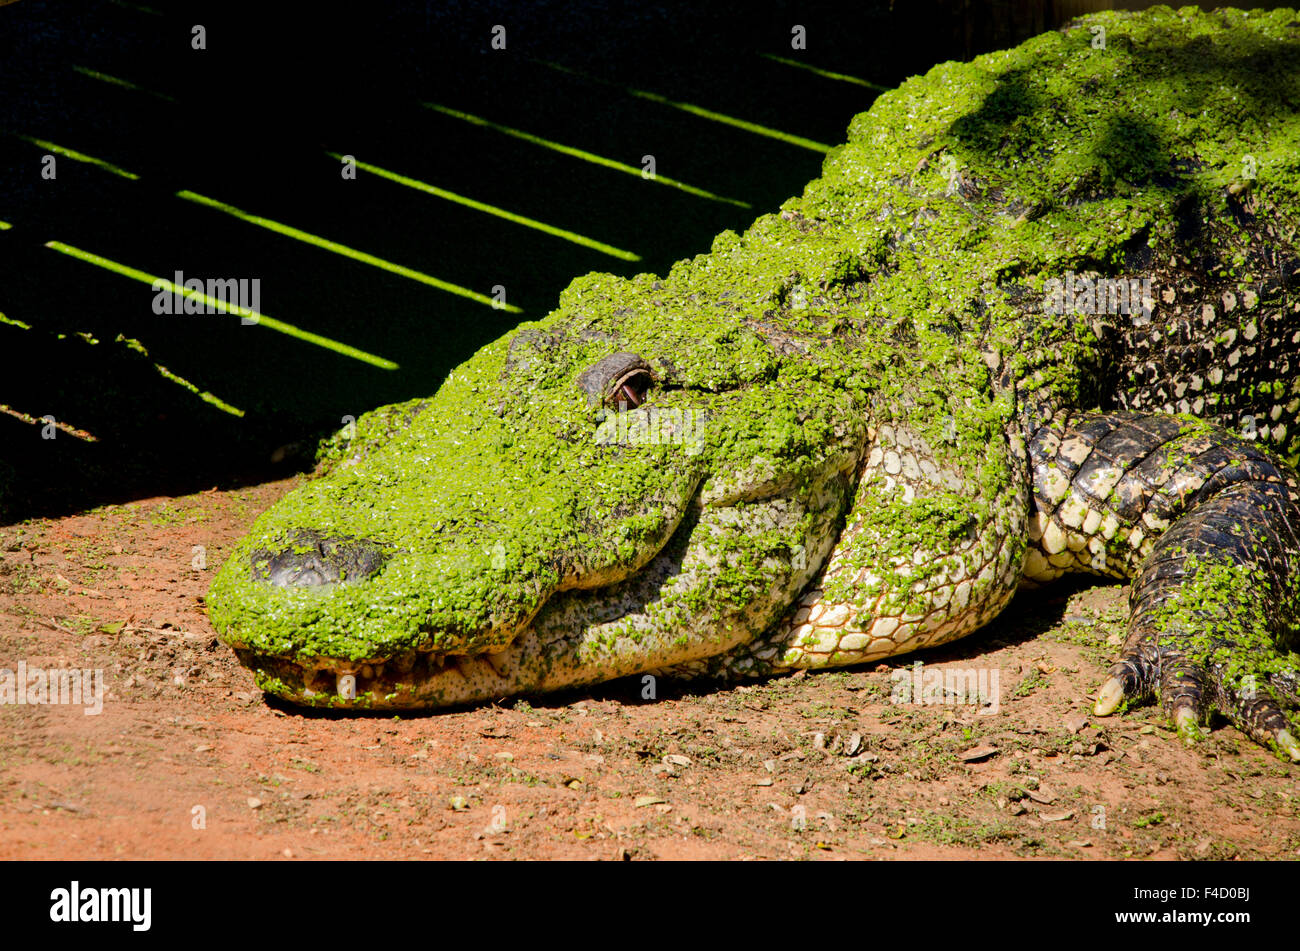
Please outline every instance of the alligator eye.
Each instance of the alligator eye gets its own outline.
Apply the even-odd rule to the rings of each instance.
[[[612,389],[608,402],[614,405],[624,403],[633,407],[639,407],[644,401],[653,379],[648,371],[638,368],[634,368],[615,380]]]
[[[655,379],[647,362],[636,354],[620,352],[606,357],[584,370],[577,381],[587,396],[590,406],[602,405],[617,408],[620,404],[635,407],[643,403]]]

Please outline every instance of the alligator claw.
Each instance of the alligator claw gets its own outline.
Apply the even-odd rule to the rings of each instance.
[[[1186,644],[1179,644],[1176,637],[1166,637],[1166,643],[1154,650],[1148,642],[1127,646],[1098,693],[1092,712],[1098,716],[1108,716],[1131,704],[1154,698],[1160,702],[1179,737],[1190,746],[1207,737],[1206,728],[1214,714],[1220,714],[1254,741],[1285,754],[1292,762],[1300,762],[1300,745],[1291,729],[1296,720],[1297,699],[1286,690],[1285,674],[1268,673],[1269,663],[1261,663],[1257,673],[1234,676],[1228,674],[1230,663],[1193,663]],[[1241,649],[1220,644],[1214,656],[1249,653]]]
[[[1094,714],[1098,716],[1108,716],[1115,712],[1121,705],[1125,698],[1124,682],[1119,678],[1112,676],[1105,683],[1099,691],[1094,708]]]

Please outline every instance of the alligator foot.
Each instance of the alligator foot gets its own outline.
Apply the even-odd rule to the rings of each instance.
[[[1129,637],[1098,697],[1094,713],[1105,716],[1130,703],[1157,698],[1184,741],[1195,743],[1212,714],[1220,713],[1251,738],[1300,762],[1296,709],[1300,704],[1295,684],[1300,658],[1283,649],[1295,634],[1297,599],[1294,564],[1300,520],[1300,493],[1288,482],[1251,480],[1229,486],[1176,521],[1157,542],[1132,585]]]

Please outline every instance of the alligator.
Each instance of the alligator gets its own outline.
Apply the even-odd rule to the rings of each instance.
[[[548,317],[521,325],[453,370],[433,396],[375,409],[323,444],[318,471],[259,517],[215,578],[207,600],[213,626],[267,693],[297,704],[356,709],[440,708],[585,686],[631,675],[732,680],[877,662],[954,641],[993,623],[1019,589],[1078,573],[1127,580],[1131,591],[1128,637],[1094,701],[1097,716],[1154,700],[1188,743],[1220,717],[1283,758],[1299,759],[1295,639],[1300,630],[1300,294],[1300,20],[1295,11],[1157,9],[1085,17],[1010,50],[939,66],[877,97],[801,195],[662,275],[590,274],[572,281]]]

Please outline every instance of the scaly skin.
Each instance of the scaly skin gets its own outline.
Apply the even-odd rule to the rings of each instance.
[[[1098,714],[1155,695],[1188,738],[1217,709],[1257,740],[1300,759],[1293,733],[1300,509],[1293,466],[1300,455],[1300,259],[1294,244],[1300,217],[1300,21],[1292,11],[1193,13],[1158,8],[1141,15],[1106,13],[969,64],[945,64],[877,100],[803,195],[662,277],[590,275],[571,284],[554,313],[481,350],[428,399],[374,410],[323,448],[321,473],[261,516],[214,581],[208,600],[214,625],[269,692],[301,704],[377,708],[444,706],[578,686],[639,673],[743,677],[880,660],[962,637],[994,619],[1020,587],[1083,571],[1134,580],[1131,636],[1098,700]],[[1064,306],[1049,281],[1148,279],[1127,312],[1074,285]]]

